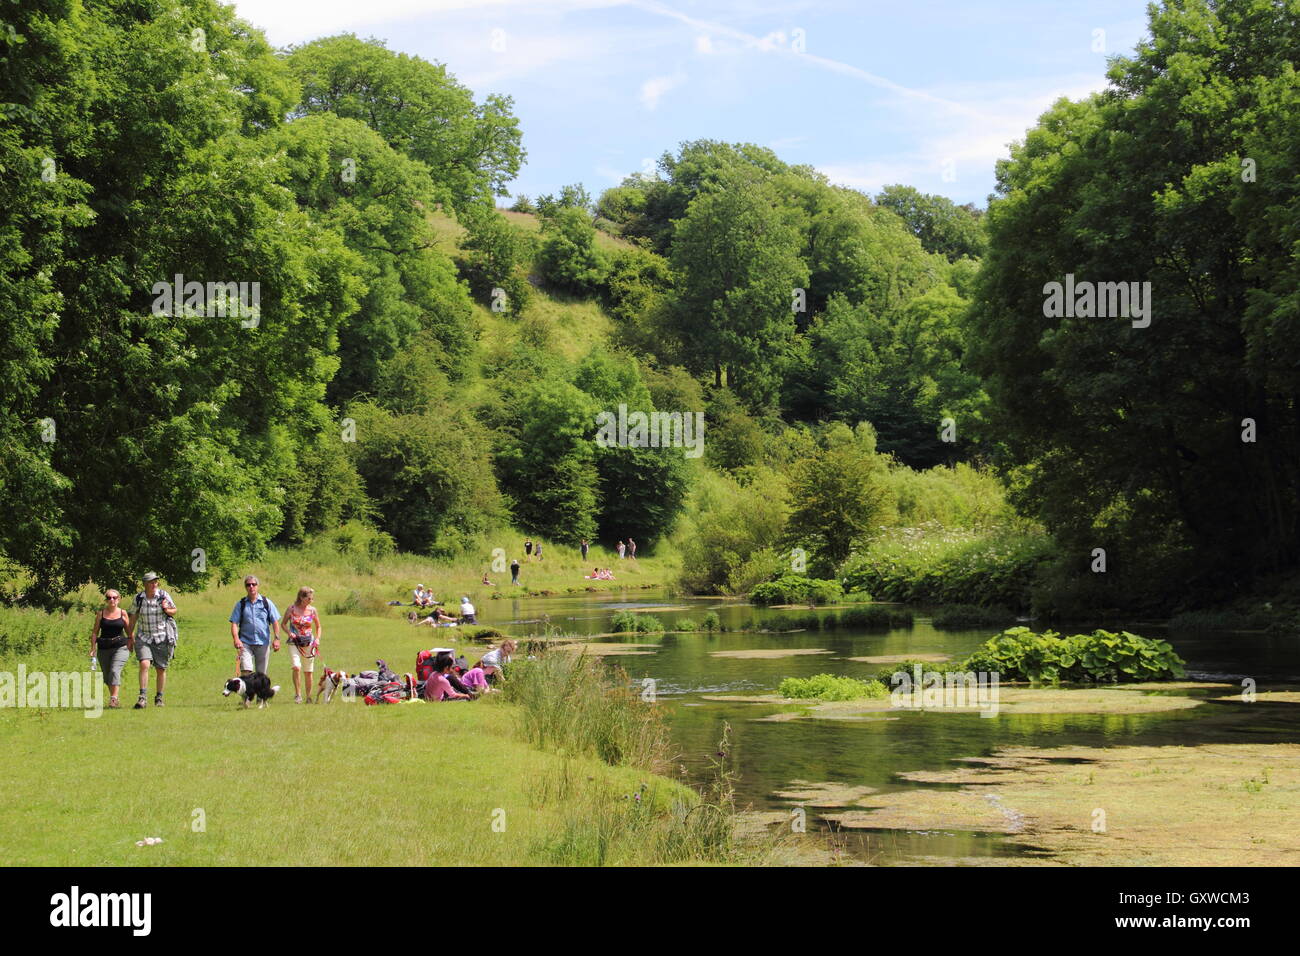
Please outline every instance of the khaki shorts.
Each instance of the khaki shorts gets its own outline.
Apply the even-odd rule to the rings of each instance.
[[[136,655],[139,661],[150,661],[154,667],[163,670],[167,668],[174,654],[174,645],[167,643],[147,644],[136,641]]]
[[[310,674],[314,669],[314,663],[320,648],[313,648],[309,645],[304,647],[289,642],[288,646],[290,651],[291,661],[293,669],[300,669]]]

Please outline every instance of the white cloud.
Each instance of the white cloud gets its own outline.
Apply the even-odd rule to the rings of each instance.
[[[654,110],[658,104],[663,95],[684,83],[687,78],[684,73],[678,72],[671,75],[666,75],[651,78],[642,83],[640,90],[640,99],[643,106],[648,110]]]
[[[706,56],[714,52],[711,38],[708,34],[700,34],[695,39],[695,51]]]

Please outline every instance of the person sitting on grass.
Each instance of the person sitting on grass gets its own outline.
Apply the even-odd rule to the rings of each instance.
[[[499,647],[488,650],[480,660],[478,666],[482,668],[489,683],[495,683],[497,679],[504,678],[504,665],[510,662],[512,653],[517,649],[517,642],[513,639],[505,639]]]
[[[454,689],[449,679],[449,675],[453,664],[453,660],[450,654],[440,653],[435,659],[432,673],[426,681],[424,687],[424,699],[429,702],[449,700],[466,700],[473,699],[471,695],[459,692]]]
[[[491,690],[484,668],[481,664],[467,670],[461,675],[461,682],[471,693],[478,695]]]
[[[489,587],[495,587],[496,585],[488,579],[488,572],[485,570],[482,577],[482,585]]]

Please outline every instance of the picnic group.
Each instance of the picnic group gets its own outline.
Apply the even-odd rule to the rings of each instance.
[[[90,635],[90,657],[98,664],[110,694],[109,709],[120,708],[119,695],[125,669],[133,652],[138,662],[139,694],[133,709],[147,708],[150,670],[155,674],[154,707],[164,707],[167,671],[177,644],[176,603],[154,571],[143,575],[143,589],[134,596],[129,609],[123,607],[120,590],[107,588],[104,606],[96,612]],[[508,638],[489,648],[473,666],[449,648],[426,649],[417,655],[415,674],[396,675],[383,660],[376,661],[377,669],[352,674],[325,668],[314,695],[317,702],[328,702],[340,693],[344,698],[361,697],[368,703],[392,703],[405,700],[449,701],[470,700],[489,692],[503,676],[518,643]],[[236,602],[228,620],[240,678],[266,677],[271,654],[280,651],[283,631],[291,658],[295,703],[313,703],[313,677],[322,635],[321,617],[313,603],[314,589],[301,586],[293,603],[282,615],[272,599],[261,593],[259,579],[251,574],[244,579],[245,595]],[[462,597],[459,617],[446,614],[434,596],[420,585],[415,591],[416,607],[433,611],[424,619],[412,612],[412,623],[448,626],[476,623],[476,612],[467,595]]]

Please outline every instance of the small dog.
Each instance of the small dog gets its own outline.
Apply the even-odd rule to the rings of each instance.
[[[238,678],[233,678],[227,681],[222,696],[228,696],[233,693],[239,694],[243,699],[242,708],[248,708],[250,702],[255,696],[259,701],[259,709],[264,709],[270,700],[280,689],[279,685],[271,686],[269,677],[259,673],[254,673]]]
[[[318,685],[316,699],[316,703],[329,703],[340,688],[345,688],[349,678],[345,671],[334,671],[326,667]]]

